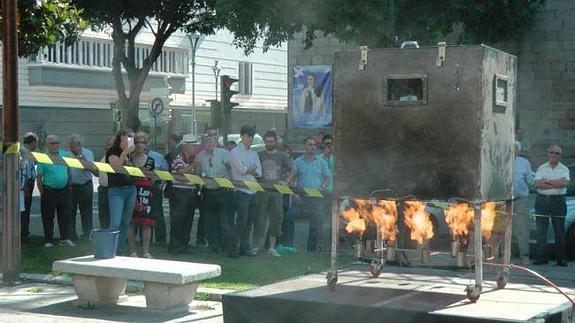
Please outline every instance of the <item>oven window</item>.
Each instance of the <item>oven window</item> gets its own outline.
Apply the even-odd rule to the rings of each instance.
[[[421,105],[427,103],[427,79],[425,76],[409,75],[390,75],[385,78],[385,83],[384,88],[386,105]]]

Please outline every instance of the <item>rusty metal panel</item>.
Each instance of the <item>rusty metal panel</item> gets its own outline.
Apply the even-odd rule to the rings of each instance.
[[[336,142],[335,189],[339,195],[365,196],[378,189],[393,189],[399,196],[414,195],[420,199],[445,199],[460,197],[472,200],[492,200],[507,199],[511,197],[513,131],[516,58],[511,55],[483,46],[455,46],[446,48],[445,60],[442,66],[436,66],[438,51],[436,47],[413,49],[370,49],[364,70],[358,69],[360,51],[336,52],[334,63],[334,129]],[[496,80],[495,73],[507,82],[505,93],[495,86]],[[493,98],[497,90],[501,100],[505,94],[506,103]],[[506,107],[495,106],[496,102]]]

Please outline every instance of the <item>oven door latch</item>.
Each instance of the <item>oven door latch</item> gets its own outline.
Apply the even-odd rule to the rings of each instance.
[[[443,64],[446,58],[446,42],[438,42],[437,47],[438,45],[438,54],[436,60],[436,66],[439,67],[443,66]]]
[[[365,70],[366,64],[367,66],[368,50],[368,46],[360,46],[361,55],[358,69],[362,71]]]

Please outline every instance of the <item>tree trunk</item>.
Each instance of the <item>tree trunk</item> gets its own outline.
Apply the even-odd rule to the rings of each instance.
[[[138,131],[141,126],[141,122],[139,118],[139,92],[134,100],[134,93],[130,93],[131,95],[129,99],[122,103],[123,102],[119,102],[122,113],[122,127],[125,129],[130,129],[134,131]]]

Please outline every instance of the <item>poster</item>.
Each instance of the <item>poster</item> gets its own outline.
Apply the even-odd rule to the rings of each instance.
[[[293,71],[292,115],[293,126],[299,128],[318,128],[331,126],[332,122],[332,109],[333,105],[332,94],[332,83],[331,66],[294,66]]]

